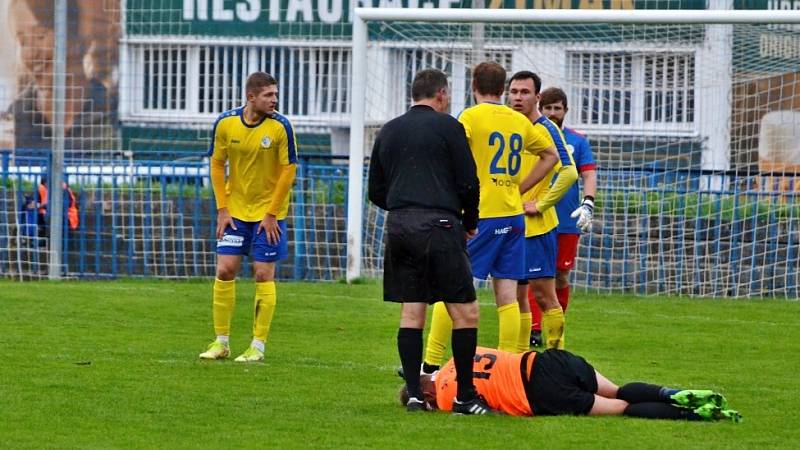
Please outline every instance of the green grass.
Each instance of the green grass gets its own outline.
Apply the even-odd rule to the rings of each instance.
[[[793,301],[711,300],[575,295],[568,314],[567,348],[586,357],[597,369],[618,383],[641,380],[681,387],[713,388],[722,391],[746,419],[742,424],[651,421],[625,418],[554,417],[540,418],[486,417],[454,417],[443,413],[407,415],[395,401],[400,382],[393,371],[398,364],[395,343],[399,307],[381,302],[381,286],[374,283],[356,285],[279,283],[278,306],[264,364],[242,366],[229,361],[204,363],[196,358],[212,337],[209,282],[138,281],[37,283],[0,282],[0,340],[5,358],[0,368],[0,439],[3,448],[460,448],[679,448],[788,448],[798,444],[797,383],[800,358],[800,304]],[[238,283],[238,309],[233,323],[232,350],[237,355],[249,342],[253,286],[247,279]],[[481,292],[480,344],[492,346],[496,343],[496,317],[489,293]]]

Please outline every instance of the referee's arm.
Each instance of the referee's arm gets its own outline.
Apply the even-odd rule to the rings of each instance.
[[[462,224],[467,231],[475,230],[477,226],[479,214],[479,183],[476,166],[474,159],[467,141],[463,125],[458,122],[458,127],[454,130],[452,139],[450,143],[451,147],[452,165],[457,195],[460,201],[463,212]]]
[[[382,165],[379,157],[380,137],[379,135],[374,144],[370,160],[369,174],[368,179],[368,197],[371,202],[382,209],[387,210],[387,184]]]

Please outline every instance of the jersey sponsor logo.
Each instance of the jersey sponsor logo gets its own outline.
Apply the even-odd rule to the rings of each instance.
[[[261,147],[264,148],[269,148],[271,144],[271,140],[269,136],[264,136],[261,141]]]
[[[499,228],[495,229],[494,232],[495,235],[503,235],[508,233],[514,228],[511,226],[506,226],[508,227]]]
[[[244,237],[240,236],[230,235],[225,234],[221,239],[217,241],[217,247],[243,247]]]
[[[236,139],[232,139],[231,142],[231,144],[239,144],[240,142],[240,141]]]
[[[491,179],[494,185],[502,187],[502,186],[509,187],[513,186],[514,184],[512,180],[499,180],[498,178],[492,177]]]

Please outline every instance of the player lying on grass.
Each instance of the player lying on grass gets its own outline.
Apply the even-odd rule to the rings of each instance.
[[[724,396],[710,390],[680,390],[639,382],[632,382],[619,387],[603,376],[581,357],[562,350],[552,349],[540,353],[532,352],[514,354],[478,346],[473,365],[475,388],[492,409],[512,416],[565,415],[619,415],[656,419],[693,420],[722,420],[741,421],[740,413],[730,409]],[[432,375],[422,375],[421,382],[427,409],[450,411],[456,390],[455,370],[452,358],[441,370]],[[400,392],[400,401],[406,406],[408,397],[403,387]]]

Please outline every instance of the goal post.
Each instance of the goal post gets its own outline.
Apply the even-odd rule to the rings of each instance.
[[[776,100],[754,100],[752,90],[764,83],[800,81],[800,66],[792,58],[800,57],[800,10],[735,10],[732,0],[710,1],[706,10],[611,10],[355,8],[352,27],[351,118],[347,230],[347,280],[379,275],[382,218],[365,197],[365,161],[375,131],[382,123],[403,112],[410,103],[408,83],[416,70],[435,67],[445,70],[453,85],[453,115],[471,104],[468,67],[483,59],[497,59],[510,73],[528,68],[543,75],[543,88],[559,85],[571,99],[566,125],[585,132],[602,156],[599,193],[601,206],[594,233],[582,236],[578,286],[589,287],[601,279],[604,290],[715,296],[757,296],[776,288],[788,295],[797,295],[797,272],[800,267],[794,234],[770,244],[780,229],[796,232],[800,213],[795,206],[800,183],[790,156],[784,165],[762,162],[765,154],[782,154],[776,133],[800,135],[800,121],[788,111],[756,115],[750,112]],[[544,53],[547,34],[570,37],[557,39],[558,52]],[[480,24],[487,29],[479,41],[472,39],[470,24]],[[768,268],[776,251],[786,259],[780,269]],[[785,99],[785,110],[797,109],[792,99]],[[552,72],[542,73],[537,69],[547,66]],[[540,61],[552,57],[550,67]],[[757,119],[760,131],[753,130]]]

